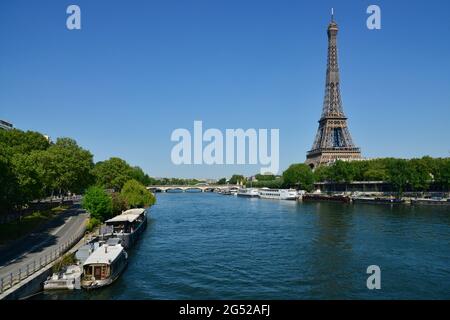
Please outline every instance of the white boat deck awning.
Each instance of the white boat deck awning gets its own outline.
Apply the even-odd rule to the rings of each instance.
[[[121,253],[124,249],[120,244],[118,245],[112,246],[104,245],[95,250],[86,260],[83,264],[83,266],[91,264],[109,264],[113,262]]]
[[[121,214],[114,217],[106,221],[106,223],[123,222],[134,222],[141,214],[145,212],[145,209],[131,209],[126,211],[125,211]]]

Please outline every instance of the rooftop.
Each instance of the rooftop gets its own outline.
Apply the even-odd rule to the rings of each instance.
[[[110,246],[106,244],[105,244],[94,251],[86,260],[83,264],[83,266],[91,264],[111,264],[121,253],[124,249],[123,248],[120,244],[118,245]]]
[[[132,209],[125,211],[121,214],[114,217],[106,221],[106,223],[121,222],[132,222],[136,220],[141,214],[145,212],[145,209],[140,208],[138,209]]]

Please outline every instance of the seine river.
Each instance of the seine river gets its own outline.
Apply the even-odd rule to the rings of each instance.
[[[79,291],[39,294],[36,299],[450,299],[450,212],[449,208],[427,207],[325,203],[303,203],[244,198],[207,193],[157,193],[158,202],[150,211],[149,225],[141,240],[129,253],[129,265],[125,272],[112,286],[94,291]],[[381,290],[368,290],[366,268],[371,265],[378,265],[381,269]]]

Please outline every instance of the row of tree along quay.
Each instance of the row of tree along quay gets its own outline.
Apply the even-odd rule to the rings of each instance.
[[[145,187],[152,180],[141,168],[132,166],[120,158],[111,158],[105,161],[94,163],[92,154],[77,144],[75,140],[68,138],[59,138],[53,143],[40,132],[13,130],[0,130],[0,227],[3,235],[0,239],[0,243],[16,239],[33,230],[50,219],[74,203],[63,199],[72,199],[74,194],[84,194],[83,206],[92,214],[87,228],[92,228],[109,217],[119,213],[123,210],[136,207],[147,207],[155,203],[155,198]],[[59,198],[56,203],[48,199]]]
[[[279,176],[258,174],[251,178],[246,178],[242,175],[234,175],[228,180],[224,178],[219,180],[218,184],[241,184],[248,187],[261,188],[265,187],[277,189],[284,188],[292,188],[304,190],[310,192],[314,190],[315,186],[320,183],[325,183],[339,191],[346,191],[347,186],[355,182],[381,182],[387,185],[387,189],[400,198],[404,192],[449,192],[450,186],[450,158],[432,158],[427,156],[419,159],[408,159],[385,158],[347,162],[337,161],[330,165],[320,166],[313,171],[307,164],[292,164]]]

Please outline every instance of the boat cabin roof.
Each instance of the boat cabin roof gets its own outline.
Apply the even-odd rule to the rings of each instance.
[[[106,223],[123,222],[134,222],[141,214],[145,212],[145,209],[131,209],[126,211],[125,211],[121,214],[114,217],[106,221]]]
[[[86,260],[83,264],[83,266],[85,266],[91,264],[110,264],[121,254],[124,249],[123,248],[120,244],[112,246],[105,244],[104,244],[93,252]]]

